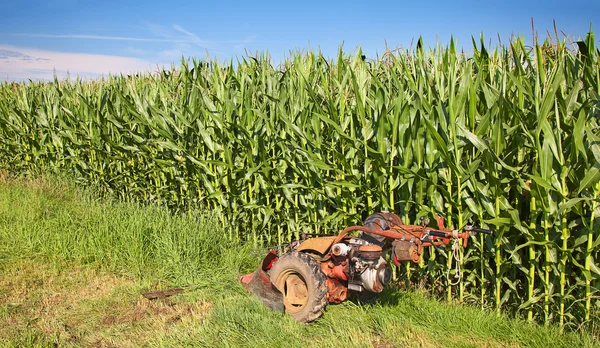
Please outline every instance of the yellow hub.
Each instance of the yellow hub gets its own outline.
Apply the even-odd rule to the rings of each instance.
[[[302,276],[293,270],[283,272],[278,278],[276,284],[278,288],[282,293],[284,298],[284,303],[287,313],[296,313],[301,311],[306,306],[309,296],[307,283]]]

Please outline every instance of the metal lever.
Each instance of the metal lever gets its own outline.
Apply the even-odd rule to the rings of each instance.
[[[440,249],[439,246],[435,245],[433,241],[430,237],[430,232],[428,231],[421,239],[422,242],[427,242],[431,243],[431,244],[437,252],[441,254],[443,250]]]
[[[475,227],[471,225],[467,225],[465,228],[465,231],[482,233],[490,235],[494,235],[493,231],[476,227]]]

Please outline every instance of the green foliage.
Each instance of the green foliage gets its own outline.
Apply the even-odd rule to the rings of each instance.
[[[456,51],[455,43],[429,50],[387,52],[379,61],[364,61],[359,50],[353,58],[342,53],[333,61],[313,52],[295,52],[277,68],[265,56],[249,57],[235,63],[184,61],[179,68],[148,75],[111,77],[104,80],[0,85],[0,165],[14,172],[69,171],[80,183],[97,185],[103,191],[129,199],[163,204],[176,209],[202,208],[214,211],[231,240],[248,240],[257,245],[276,244],[298,237],[301,232],[336,232],[344,226],[357,223],[368,214],[383,209],[394,211],[410,222],[442,212],[450,225],[460,229],[471,220],[496,230],[496,236],[477,239],[462,254],[463,277],[454,289],[446,278],[447,255],[432,255],[422,264],[403,273],[408,283],[427,278],[433,291],[444,284],[448,297],[520,313],[525,310],[531,320],[579,325],[594,311],[600,270],[594,263],[598,252],[600,156],[600,58],[591,32],[575,53],[563,41],[536,43],[532,49],[520,38],[492,50],[474,42],[471,56]]]

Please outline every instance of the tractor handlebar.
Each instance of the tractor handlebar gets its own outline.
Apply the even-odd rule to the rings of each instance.
[[[448,238],[448,232],[439,231],[435,230],[428,230],[428,234],[431,236],[444,238]]]
[[[494,234],[493,231],[472,226],[473,225],[468,225],[465,227],[465,231],[472,232],[484,233],[485,234],[492,235]]]
[[[425,232],[430,236],[444,238],[468,238],[468,235],[463,234],[456,231],[451,232],[429,229]],[[494,235],[493,231],[472,226],[473,225],[467,225],[464,230],[468,233],[481,233],[489,235]]]

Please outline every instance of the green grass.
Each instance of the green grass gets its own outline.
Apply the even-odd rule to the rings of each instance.
[[[249,247],[228,241],[216,216],[198,212],[174,215],[162,208],[96,199],[93,192],[75,188],[63,179],[11,180],[0,178],[0,346],[143,346],[298,346],[363,346],[367,347],[420,346],[593,346],[599,344],[593,332],[562,332],[555,326],[543,327],[468,306],[442,302],[418,290],[405,290],[397,286],[386,290],[375,304],[366,305],[350,301],[329,307],[322,318],[309,326],[298,324],[286,316],[270,311],[256,299],[248,295],[237,281],[237,275],[254,270],[261,256]],[[182,285],[187,291],[166,301],[147,301],[139,294],[150,289],[163,289]]]

